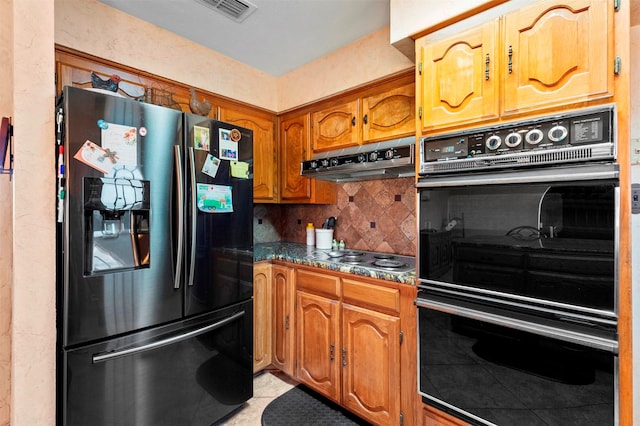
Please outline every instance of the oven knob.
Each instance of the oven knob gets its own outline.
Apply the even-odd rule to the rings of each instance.
[[[366,162],[366,157],[363,153],[359,153],[357,157],[357,162],[360,163]]]
[[[386,151],[384,155],[385,159],[390,160],[394,158],[394,150],[392,149],[390,149]]]
[[[370,152],[368,156],[369,161],[376,161],[378,158],[378,152],[376,151],[372,152]]]
[[[539,129],[532,129],[526,134],[525,139],[528,144],[532,145],[536,145],[540,143],[542,141],[543,137],[543,132]]]
[[[311,169],[315,169],[318,168],[318,162],[314,160],[310,161],[309,165]]]
[[[497,135],[493,135],[488,138],[487,139],[485,143],[487,148],[491,150],[494,150],[498,148],[501,144],[501,140],[499,136]]]
[[[321,166],[324,167],[328,167],[329,165],[329,160],[325,159],[321,160]]]
[[[555,142],[559,142],[565,139],[568,133],[568,131],[566,127],[559,125],[558,125],[551,128],[548,133],[548,137],[551,141]]]
[[[330,159],[330,165],[333,166],[337,166],[338,164],[338,160],[337,158],[334,158]]]
[[[518,146],[522,142],[522,138],[521,134],[516,132],[512,132],[505,137],[505,145],[511,148]]]

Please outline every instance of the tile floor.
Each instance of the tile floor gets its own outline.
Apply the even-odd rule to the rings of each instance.
[[[266,406],[273,400],[298,384],[277,370],[266,370],[254,376],[254,396],[238,411],[233,415],[223,420],[218,426],[260,426],[262,413]]]

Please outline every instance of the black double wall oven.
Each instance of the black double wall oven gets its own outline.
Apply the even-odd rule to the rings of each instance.
[[[617,423],[617,269],[619,185],[615,137],[615,105],[607,105],[524,121],[421,139],[419,190],[419,214],[418,286],[419,388],[423,402],[475,425],[612,425]]]

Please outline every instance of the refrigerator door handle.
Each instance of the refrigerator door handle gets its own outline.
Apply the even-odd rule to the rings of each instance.
[[[240,318],[245,315],[245,311],[243,310],[212,324],[206,326],[186,333],[144,345],[100,354],[93,355],[92,360],[93,364],[104,362],[123,357],[137,354],[143,352],[156,349],[183,341],[219,328]]]
[[[188,281],[189,286],[193,285],[195,266],[196,252],[195,254],[196,246],[197,227],[196,223],[198,211],[197,206],[197,190],[194,152],[194,148],[189,148],[189,157],[191,173],[191,218],[192,216],[191,225],[191,248],[190,255],[191,253]]]
[[[175,263],[176,267],[174,279],[174,288],[179,290],[181,283],[181,277],[184,254],[183,240],[184,236],[184,196],[183,173],[183,168],[180,150],[180,146],[176,145],[174,148],[174,155],[176,172],[177,186],[177,196],[178,228],[177,246]]]

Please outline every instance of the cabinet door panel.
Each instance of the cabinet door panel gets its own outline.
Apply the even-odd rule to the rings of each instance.
[[[422,53],[423,70],[422,75],[422,123],[423,131],[454,126],[481,120],[496,119],[498,115],[499,85],[497,80],[499,62],[495,52],[498,41],[498,28],[497,21],[492,21],[453,37],[437,42],[423,42]]]
[[[311,196],[311,180],[300,175],[300,163],[305,160],[309,143],[309,116],[307,114],[286,120],[281,123],[280,145],[281,151],[281,200],[302,199],[309,199]]]
[[[333,106],[313,113],[313,151],[318,152],[358,145],[361,138],[360,130],[361,124],[359,117],[359,100],[355,100],[341,105]]]
[[[351,410],[376,424],[383,425],[397,424],[400,414],[400,318],[346,304],[343,304],[343,346],[346,350],[346,362],[343,373],[343,405]]]
[[[504,54],[506,59],[505,68],[504,109],[506,114],[520,112],[529,109],[562,104],[606,96],[613,92],[613,61],[612,57],[613,39],[607,30],[613,25],[609,2],[605,0],[570,0],[562,2],[539,2],[529,7],[504,16],[505,30]]]
[[[253,144],[254,160],[253,170],[254,200],[258,202],[261,201],[268,201],[273,202],[277,201],[276,184],[277,159],[278,153],[276,148],[275,131],[275,115],[272,117],[266,117],[258,114],[258,111],[242,110],[221,107],[218,114],[220,121],[230,123],[253,130],[254,136]]]
[[[363,142],[367,143],[383,139],[388,139],[392,137],[408,136],[415,133],[415,85],[412,83],[380,94],[363,98]]]
[[[273,302],[273,353],[272,362],[274,366],[280,369],[287,374],[294,375],[295,335],[295,276],[294,269],[279,265],[273,265],[272,269],[273,273],[272,280]]]
[[[340,349],[339,332],[338,301],[299,291],[297,291],[297,360],[296,375],[297,379],[336,402],[340,403]]]
[[[254,265],[254,280],[253,285],[254,307],[254,372],[260,371],[271,364],[272,342],[272,293],[271,291],[272,275],[271,264],[258,263]]]

